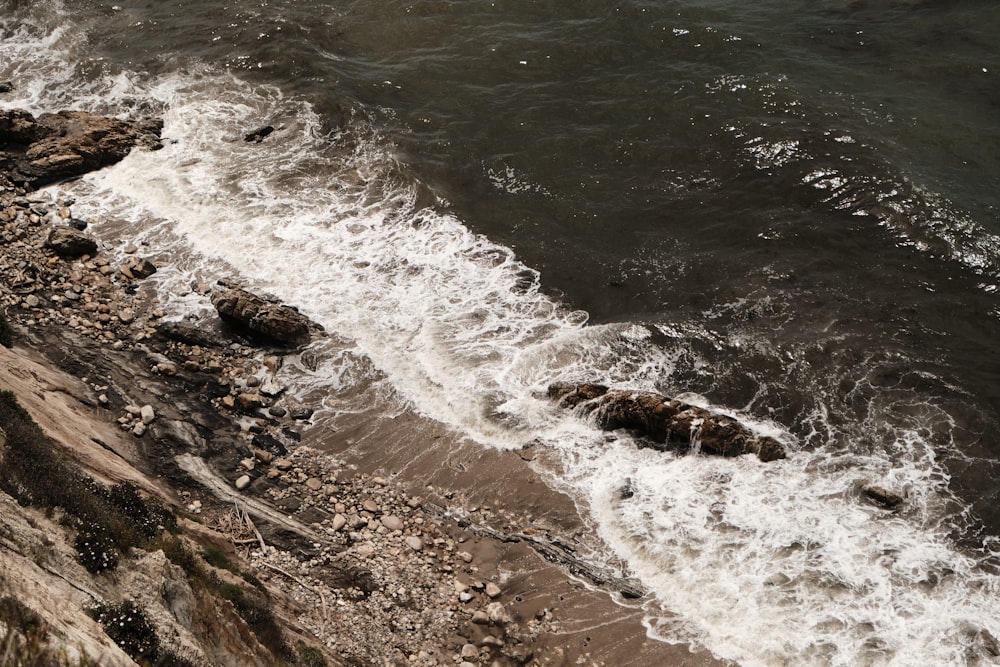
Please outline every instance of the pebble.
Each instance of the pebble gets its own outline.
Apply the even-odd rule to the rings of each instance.
[[[140,418],[143,424],[148,425],[154,421],[156,416],[153,407],[147,404],[141,407],[139,413]]]
[[[134,321],[135,317],[134,310],[127,308],[123,308],[117,312],[117,316],[120,321],[125,324],[128,324]]]
[[[250,476],[246,475],[242,475],[237,479],[235,483],[235,487],[239,490],[243,490],[247,488],[250,484],[251,480]]]
[[[342,530],[347,523],[346,517],[342,514],[338,513],[333,517],[331,525],[332,530],[336,532]]]
[[[460,658],[464,660],[473,660],[478,659],[479,655],[479,649],[473,644],[465,644],[462,648],[460,654]]]
[[[501,590],[499,586],[493,582],[489,582],[485,587],[485,591],[486,595],[492,599],[498,598],[501,594]]]
[[[505,625],[511,623],[512,619],[503,604],[499,602],[493,602],[486,606],[486,612],[491,622],[498,625]]]
[[[478,610],[474,612],[472,617],[471,622],[478,625],[487,625],[491,622],[489,616],[484,610]]]
[[[364,510],[369,512],[374,513],[378,511],[378,504],[374,500],[368,499],[363,502],[362,507]]]
[[[322,481],[316,477],[312,477],[305,480],[305,485],[309,490],[314,491],[319,491],[322,487]]]
[[[140,422],[136,424],[131,431],[134,436],[139,437],[143,436],[147,429],[146,425]]]
[[[423,542],[419,537],[415,536],[408,536],[405,540],[405,544],[415,551],[421,551],[423,548]]]
[[[387,530],[394,531],[401,531],[404,527],[404,523],[400,518],[393,515],[388,515],[381,518],[381,523]]]

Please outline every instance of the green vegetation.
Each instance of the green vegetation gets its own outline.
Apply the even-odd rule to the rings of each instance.
[[[192,586],[197,586],[231,603],[264,647],[285,664],[326,665],[322,652],[300,643],[297,653],[285,641],[264,586],[252,573],[243,571],[217,545],[202,545],[200,557],[177,534],[177,518],[154,499],[144,498],[134,484],[127,482],[107,487],[80,472],[75,465],[59,454],[57,446],[39,427],[10,391],[0,391],[0,424],[7,437],[7,445],[0,454],[0,487],[21,505],[39,507],[51,512],[60,507],[62,523],[76,531],[75,545],[79,562],[92,574],[114,571],[129,548],[162,549],[167,558],[185,571]],[[87,612],[103,626],[107,635],[140,665],[151,667],[175,666],[186,667],[190,662],[162,649],[153,624],[142,609],[129,600],[118,604],[98,604]],[[19,608],[13,599],[0,599],[0,623],[6,627],[6,634],[0,634],[0,665],[40,667],[88,667],[91,661],[73,663],[48,648],[46,625],[32,612]],[[234,573],[251,585],[247,586],[222,581],[208,565]]]
[[[130,600],[117,604],[99,604],[87,610],[88,614],[102,626],[109,637],[127,654],[139,664],[151,664],[158,659],[160,652],[159,640],[154,626],[143,610]]]
[[[265,592],[255,589],[248,589],[239,585],[221,581],[213,572],[208,579],[210,585],[220,597],[231,602],[237,612],[261,643],[277,657],[292,659],[291,651],[286,643],[272,611],[269,598]]]
[[[113,570],[120,562],[120,555],[132,547],[147,546],[162,527],[176,527],[176,518],[155,500],[143,498],[134,484],[126,482],[107,488],[79,472],[76,467],[59,455],[55,445],[20,405],[12,392],[0,390],[0,422],[9,440],[0,465],[0,488],[14,498],[23,506],[36,506],[51,510],[59,506],[65,513],[64,523],[77,531],[76,545],[79,560],[91,573]]]
[[[328,663],[322,652],[318,649],[308,645],[300,640],[297,645],[297,649],[299,657],[299,663],[305,667],[327,667]]]

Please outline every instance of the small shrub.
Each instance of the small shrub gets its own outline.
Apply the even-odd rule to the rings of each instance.
[[[0,622],[8,628],[18,632],[26,637],[37,636],[43,639],[48,635],[48,625],[39,614],[14,597],[5,596],[0,599]]]
[[[125,601],[119,604],[101,603],[87,610],[88,614],[103,626],[106,633],[124,652],[141,665],[154,665],[160,656],[159,639],[154,626],[143,610],[131,601]]]
[[[77,551],[77,559],[91,574],[99,574],[116,568],[119,563],[120,557],[111,538],[103,534],[99,529],[81,530],[77,535],[74,546]]]
[[[209,564],[216,568],[229,571],[235,574],[239,574],[238,568],[226,555],[222,550],[212,545],[204,546],[201,556]]]
[[[327,667],[328,663],[322,652],[317,648],[306,644],[300,640],[297,645],[297,649],[299,657],[299,663],[305,667]]]
[[[175,565],[180,566],[188,576],[194,578],[198,578],[202,577],[204,573],[204,569],[197,557],[184,543],[181,539],[171,534],[166,534],[161,540],[159,544],[168,560]]]
[[[288,658],[292,658],[290,649],[286,643],[272,611],[269,598],[263,592],[253,589],[246,589],[238,585],[222,582],[213,576],[212,580],[220,597],[230,601],[239,615],[253,632],[259,641],[276,656]]]

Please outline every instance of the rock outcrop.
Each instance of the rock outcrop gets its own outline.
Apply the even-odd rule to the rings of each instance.
[[[656,449],[695,449],[706,453],[724,456],[735,456],[752,453],[765,462],[786,458],[783,446],[773,438],[757,435],[733,418],[651,392],[616,390],[594,383],[553,383],[548,390],[548,395],[564,407],[577,409],[593,417],[603,430],[629,429],[636,431],[650,440]]]
[[[54,114],[42,114],[36,118],[26,111],[18,109],[0,110],[0,146],[5,147],[0,153],[0,169],[11,182],[30,188],[35,188],[79,175],[119,162],[135,147],[140,145],[152,149],[160,148],[159,137],[163,122],[157,120],[138,122],[125,121],[82,111],[64,111]]]
[[[312,331],[320,327],[293,308],[267,299],[240,288],[222,287],[212,294],[211,301],[221,317],[225,320],[252,333],[286,344],[302,344],[308,342]]]

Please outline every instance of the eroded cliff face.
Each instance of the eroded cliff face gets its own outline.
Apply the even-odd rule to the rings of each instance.
[[[315,638],[305,635],[287,615],[294,606],[277,587],[268,587],[257,579],[251,584],[232,573],[250,571],[234,551],[226,553],[225,568],[215,568],[198,554],[224,550],[230,538],[205,526],[184,519],[170,532],[160,527],[152,540],[121,555],[117,568],[93,574],[81,562],[69,509],[20,504],[6,492],[0,492],[0,596],[33,611],[44,623],[47,644],[74,664],[84,656],[104,665],[131,665],[134,659],[118,646],[89,610],[103,604],[113,606],[129,601],[142,610],[155,629],[162,655],[171,654],[184,665],[263,665],[291,664],[299,660],[293,648],[300,641],[317,655],[325,655]],[[177,500],[173,491],[132,465],[142,463],[131,437],[95,414],[90,391],[79,379],[30,358],[30,350],[0,348],[0,388],[10,392],[49,438],[58,455],[100,485],[109,486],[127,483],[137,488],[142,496],[169,506]],[[257,585],[288,651],[285,655],[266,645],[232,602],[233,595]],[[7,463],[10,450],[20,445],[10,424],[0,424],[0,468]]]

